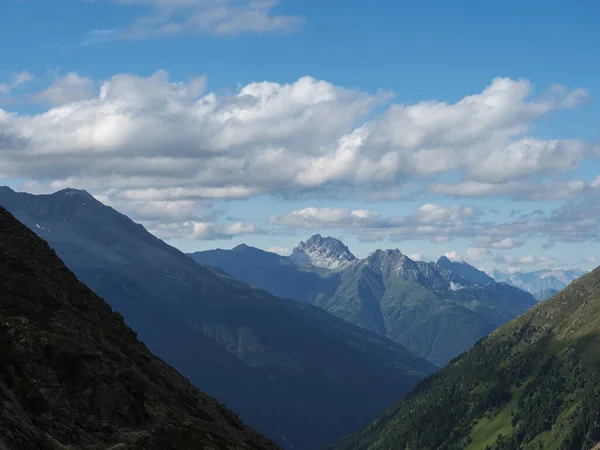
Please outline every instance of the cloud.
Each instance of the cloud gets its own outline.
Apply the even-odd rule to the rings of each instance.
[[[466,250],[465,259],[471,261],[478,261],[484,259],[488,259],[492,257],[492,252],[488,248],[476,247],[471,247]]]
[[[544,238],[549,241],[543,247],[549,249],[554,242],[569,242],[600,241],[600,207],[594,203],[566,204],[550,212],[538,211],[527,214],[517,214],[504,221],[484,221],[473,207],[465,206],[447,206],[435,205],[439,214],[423,216],[423,211],[433,211],[431,204],[419,207],[410,215],[385,217],[373,211],[363,209],[355,210],[339,208],[319,208],[311,207],[268,218],[269,223],[290,228],[311,229],[347,229],[364,241],[374,241],[388,239],[394,241],[427,239],[437,243],[443,243],[455,238],[464,238],[473,239],[473,244],[468,253],[470,259],[478,259],[491,256],[486,250],[507,250],[523,247],[528,238]]]
[[[487,236],[478,236],[473,240],[478,248],[506,249],[512,249],[521,247],[525,244],[522,240],[510,237],[504,238],[494,238]]]
[[[426,261],[427,258],[422,254],[420,253],[413,253],[407,256],[414,261]]]
[[[529,265],[550,266],[555,265],[558,261],[554,257],[547,255],[538,256],[530,255],[523,256],[517,257],[510,255],[505,255],[501,256],[496,256],[495,260],[498,264],[523,265]]]
[[[139,210],[140,218],[149,215],[151,207],[178,218],[179,224],[195,222],[206,224],[204,235],[228,235],[216,220],[185,212],[191,202],[226,199],[242,199],[265,194],[306,199],[330,197],[381,200],[419,197],[433,193],[448,197],[506,197],[541,200],[594,198],[599,182],[565,179],[589,152],[586,142],[576,140],[542,139],[527,136],[536,120],[557,109],[575,107],[584,100],[582,92],[562,88],[534,98],[529,81],[498,78],[480,93],[469,95],[455,103],[427,101],[409,105],[393,103],[391,92],[370,93],[343,87],[307,76],[290,83],[252,82],[232,94],[207,93],[205,75],[183,81],[172,81],[164,70],[147,77],[119,73],[103,83],[73,72],[55,79],[37,98],[53,105],[35,115],[0,110],[0,178],[21,178],[45,192],[66,187],[81,188]],[[550,241],[597,239],[598,225],[589,206],[533,217],[515,216],[503,223],[484,223],[473,206],[426,203],[407,217],[384,217],[367,209],[305,208],[274,219],[273,223],[288,227],[348,227],[363,240],[424,238],[441,243],[456,237],[486,236],[491,239],[486,248],[509,249],[530,236],[546,236]],[[145,210],[137,206],[145,201],[148,205]]]
[[[440,235],[457,233],[462,224],[463,219],[469,221],[477,215],[474,208],[467,206],[445,206],[437,204],[425,204],[420,207],[411,215],[384,218],[376,212],[364,209],[319,208],[311,207],[298,210],[279,216],[272,216],[267,219],[269,223],[292,228],[306,228],[310,229],[323,228],[347,228],[352,229],[364,239],[382,237],[393,237],[398,240],[416,237],[434,239],[439,242]]]
[[[596,256],[589,256],[591,257],[586,257],[582,259],[582,262],[585,263],[591,264],[595,264],[597,260]]]
[[[455,251],[451,251],[444,253],[444,256],[448,258],[449,260],[454,261],[459,261],[462,259],[460,253]]]
[[[170,36],[185,33],[197,33],[221,36],[231,36],[249,33],[259,34],[278,31],[288,33],[297,30],[304,22],[304,17],[278,14],[273,11],[280,3],[276,0],[106,0],[119,5],[128,6],[140,6],[146,8],[146,14],[138,17],[133,23],[122,29],[113,28],[92,30],[82,41],[82,46],[118,40],[144,39],[157,36]]]
[[[282,256],[287,256],[291,255],[292,251],[289,248],[280,246],[272,246],[274,247],[270,247],[266,250],[269,252],[278,254]]]
[[[27,71],[22,71],[20,72],[15,72],[13,73],[9,82],[0,82],[0,94],[9,94],[14,90],[27,83],[31,82],[35,79],[33,75]]]
[[[38,93],[33,96],[34,101],[46,103],[55,106],[87,100],[94,96],[94,81],[87,77],[82,77],[73,71],[64,76],[56,78],[46,89]]]
[[[187,221],[182,223],[171,222],[169,223],[159,223],[148,230],[162,239],[178,239],[207,240],[229,240],[238,236],[256,234],[263,234],[266,232],[255,225],[243,222],[238,222],[231,224],[223,225],[212,222]]]

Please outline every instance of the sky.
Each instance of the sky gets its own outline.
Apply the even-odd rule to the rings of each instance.
[[[465,1],[203,0],[0,0],[0,183],[21,191],[47,193],[69,187],[83,189],[144,225],[151,232],[184,251],[234,247],[242,243],[285,254],[314,233],[340,238],[358,258],[378,248],[397,248],[414,259],[433,260],[444,254],[482,268],[510,271],[560,267],[590,269],[597,265],[600,233],[600,75],[600,2],[593,0]]]

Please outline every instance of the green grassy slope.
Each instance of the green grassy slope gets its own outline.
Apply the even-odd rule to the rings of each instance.
[[[419,449],[544,449],[577,450],[591,448],[600,438],[600,281],[600,268],[575,281],[567,288],[481,340],[474,348],[452,361],[449,365],[420,384],[399,402],[358,434],[347,438],[339,444],[338,449]]]

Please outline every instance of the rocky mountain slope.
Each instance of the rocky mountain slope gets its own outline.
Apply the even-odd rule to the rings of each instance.
[[[54,194],[37,196],[19,193],[0,188],[0,202],[49,243],[75,275],[117,310],[151,350],[209,394],[223,402],[247,422],[283,446],[292,449],[312,449],[335,443],[342,436],[357,430],[433,370],[433,366],[390,340],[345,322],[313,306],[277,298],[264,291],[258,291],[217,271],[198,264],[190,258],[152,235],[125,216],[99,202],[84,191],[66,190]]]
[[[356,258],[342,242],[336,239],[329,237],[324,238],[317,233],[305,242],[301,242],[293,251],[290,260],[300,265],[306,264],[327,269],[336,270],[344,269],[357,260]]]
[[[0,346],[2,350],[0,361],[0,449],[37,449],[64,450],[68,448],[103,449],[277,449],[275,444],[244,424],[221,404],[199,391],[172,368],[150,353],[118,314],[77,279],[46,244],[0,206]]]
[[[592,448],[600,439],[600,372],[600,267],[576,280],[558,294],[538,304],[518,318],[500,328],[437,373],[421,383],[393,407],[382,414],[359,434],[343,439],[338,450],[417,449],[515,449],[532,450],[537,449],[584,450]]]
[[[336,270],[327,270],[307,263],[297,264],[297,258],[276,255],[246,246],[240,246],[230,251],[220,250],[193,253],[191,257],[202,263],[219,267],[234,277],[279,295],[315,305],[349,322],[391,338],[416,354],[440,366],[469,348],[478,340],[496,328],[524,312],[537,302],[530,294],[504,283],[497,283],[489,276],[466,263],[457,263],[441,257],[437,263],[415,262],[398,250],[378,250],[362,260],[347,256],[349,249],[337,240],[316,235],[309,239],[311,254],[335,255],[331,261],[347,261],[346,266],[336,265]],[[304,242],[293,253],[306,246]],[[325,248],[318,250],[320,243]]]

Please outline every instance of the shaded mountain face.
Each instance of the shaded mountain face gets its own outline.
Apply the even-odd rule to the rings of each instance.
[[[573,281],[586,273],[582,270],[576,269],[567,270],[563,269],[543,269],[538,271],[528,272],[518,272],[507,274],[495,269],[492,274],[496,281],[509,283],[514,286],[531,293],[537,298],[541,300],[549,297],[548,293],[561,291]]]
[[[346,438],[338,446],[339,450],[416,449],[521,449],[528,450],[554,448],[564,450],[591,449],[600,439],[600,377],[598,370],[600,359],[600,268],[576,280],[557,295],[536,305],[523,315],[498,329],[440,371],[423,382],[357,435]]]
[[[524,312],[536,302],[531,295],[505,283],[497,283],[489,276],[466,263],[454,263],[443,257],[437,263],[415,262],[398,250],[378,250],[362,260],[355,259],[343,269],[329,270],[304,264],[296,264],[297,259],[285,257],[244,246],[244,250],[219,250],[195,253],[190,256],[201,263],[218,266],[234,277],[281,296],[315,305],[347,321],[392,339],[416,354],[440,366],[469,348],[478,340],[496,328]],[[313,253],[326,254],[328,249],[316,250],[314,246],[325,240],[317,235],[306,241],[313,243]],[[340,242],[335,248],[346,248]]]
[[[358,429],[433,370],[433,366],[390,340],[345,322],[315,307],[277,298],[265,291],[258,291],[218,270],[205,267],[150,234],[140,225],[81,191],[69,190],[42,196],[19,194],[6,189],[0,191],[0,201],[31,229],[47,240],[77,277],[113,306],[153,352],[177,369],[203,390],[226,404],[245,421],[286,448],[311,449],[334,443],[342,436]]]
[[[75,448],[98,449],[113,448],[178,449],[231,448],[240,449],[277,449],[275,444],[244,424],[221,404],[201,392],[172,368],[150,353],[119,315],[77,279],[65,266],[47,244],[0,206],[0,338],[2,353],[0,364],[0,449],[56,449]]]
[[[354,262],[356,258],[342,242],[332,237],[323,237],[318,234],[313,236],[305,242],[301,242],[293,251],[290,259],[297,264],[306,264],[332,270],[338,270],[346,268]]]

